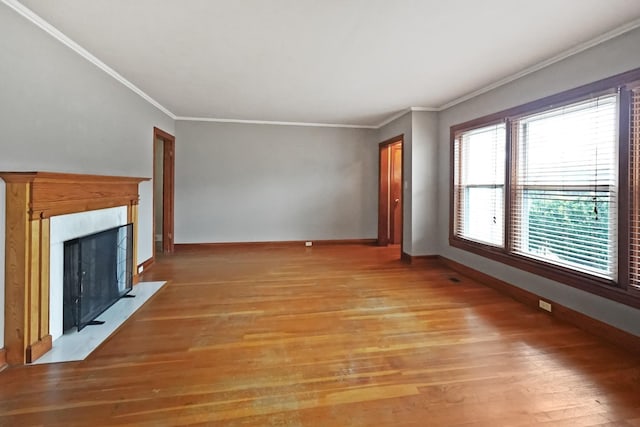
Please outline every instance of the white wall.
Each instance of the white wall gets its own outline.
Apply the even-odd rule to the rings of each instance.
[[[439,201],[439,238],[442,255],[537,294],[636,335],[640,335],[640,310],[602,298],[566,285],[561,284],[449,246],[448,240],[449,220],[449,150],[450,126],[457,124],[584,84],[619,73],[640,67],[640,28],[609,41],[506,85],[474,98],[440,113],[439,118],[439,171],[438,175]]]
[[[157,126],[168,132],[174,132],[174,121],[93,65],[4,5],[0,3],[0,26],[2,33],[0,41],[0,127],[2,134],[0,141],[0,171],[48,171],[148,177],[152,177],[153,127]],[[152,184],[146,181],[140,188],[141,195],[138,259],[141,263],[152,255]],[[0,293],[4,295],[4,274],[0,278]],[[4,216],[5,200],[3,196],[0,200],[0,210]],[[4,235],[4,220],[0,224],[0,238]],[[4,316],[1,315],[0,331],[4,329]],[[5,344],[2,338],[0,348]]]
[[[175,184],[175,243],[270,241],[374,238],[377,234],[377,147],[374,141],[375,131],[360,129],[264,125],[180,121],[176,123]]]

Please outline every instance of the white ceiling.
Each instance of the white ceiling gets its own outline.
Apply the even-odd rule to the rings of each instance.
[[[290,0],[21,0],[24,5],[179,117],[345,124],[375,126],[410,106],[437,108],[558,55],[573,51],[609,32],[617,33],[640,25],[640,0]]]

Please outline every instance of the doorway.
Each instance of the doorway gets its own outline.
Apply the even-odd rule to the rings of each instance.
[[[174,251],[174,178],[175,160],[174,156],[175,148],[175,137],[159,129],[154,127],[153,150],[153,192],[154,230],[153,234],[154,238],[154,258],[157,253],[170,253]]]
[[[403,223],[403,182],[404,172],[403,149],[403,135],[399,135],[379,144],[379,203],[378,226],[378,245],[382,246],[393,245],[399,245],[401,253],[402,249]]]

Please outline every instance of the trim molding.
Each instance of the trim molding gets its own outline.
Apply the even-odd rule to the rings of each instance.
[[[447,267],[455,271],[514,299],[534,309],[541,310],[538,306],[539,300],[543,300],[552,304],[554,310],[548,314],[555,318],[573,325],[586,332],[634,353],[640,354],[640,337],[627,332],[567,307],[506,282],[440,255],[439,260]]]
[[[422,255],[414,256],[407,253],[403,251],[401,254],[401,260],[406,263],[411,264],[418,261],[423,260],[435,260],[440,259],[440,255]]]
[[[146,93],[78,44],[34,12],[16,0],[0,0],[3,3],[59,41],[109,75],[174,120],[176,120],[176,116],[170,111]]]
[[[155,258],[154,257],[150,257],[150,258],[139,264],[138,263],[137,270],[138,272],[141,266],[143,269],[144,270],[140,273],[144,273],[145,272],[153,266],[155,262]]]
[[[253,242],[239,242],[183,243],[175,243],[176,252],[190,251],[195,250],[205,250],[215,248],[223,248],[262,247],[299,247],[306,248],[304,239],[300,241],[275,241]],[[327,240],[307,240],[312,242],[314,246],[339,245],[377,245],[377,238],[369,239],[349,239]]]
[[[4,370],[4,369],[8,367],[8,365],[6,361],[6,349],[4,348],[0,348],[0,372]]]
[[[585,42],[581,43],[550,58],[525,69],[460,97],[450,101],[437,108],[437,111],[442,111],[509,83],[547,67],[605,42],[616,37],[640,27],[640,19],[636,19],[599,36]]]
[[[224,123],[247,124],[268,125],[291,126],[314,127],[346,128],[378,129],[380,126],[368,125],[342,124],[324,123],[302,122],[277,121],[255,120],[233,119],[199,117],[187,117],[179,116],[174,119],[180,121],[211,122]]]
[[[229,123],[262,124],[293,126],[306,126],[325,127],[378,129],[412,111],[430,111],[437,112],[442,111],[511,82],[525,76],[533,73],[581,52],[640,27],[640,19],[637,19],[592,39],[577,45],[559,54],[525,69],[446,103],[438,107],[409,107],[389,117],[377,125],[361,125],[299,122],[247,120],[191,117],[177,116],[135,85],[42,18],[17,0],[0,0],[3,3],[90,62],[112,77],[174,120],[179,121],[196,121]]]
[[[46,335],[35,343],[34,343],[27,347],[26,352],[26,358],[27,363],[33,362],[52,349],[52,335]]]
[[[374,128],[379,129],[396,120],[411,112],[411,108],[406,108],[384,120]]]

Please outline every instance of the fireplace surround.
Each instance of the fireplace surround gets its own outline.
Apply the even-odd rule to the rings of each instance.
[[[0,172],[0,178],[6,182],[5,275],[5,346],[7,363],[16,365],[33,362],[52,348],[52,339],[49,328],[50,218],[55,216],[121,206],[125,206],[127,210],[127,221],[133,224],[133,249],[134,283],[137,279],[136,271],[138,191],[138,184],[150,178],[145,178],[42,172]]]

